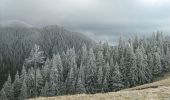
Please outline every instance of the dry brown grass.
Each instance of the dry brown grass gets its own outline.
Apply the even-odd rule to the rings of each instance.
[[[117,92],[103,93],[102,95],[102,93],[90,95],[85,94],[71,95],[64,96],[48,97],[42,97],[31,99],[29,100],[170,100],[170,73],[165,73],[163,77],[159,78],[156,79],[160,81],[158,81],[151,83],[143,85],[128,89],[122,90]]]
[[[45,97],[47,98],[42,97],[35,99],[29,99],[32,100],[170,100],[170,87],[166,87],[162,86],[163,87],[156,88],[152,88],[141,90],[126,91],[114,92],[107,93],[101,94],[88,95],[84,94],[75,95],[65,96],[49,97]]]
[[[161,86],[165,86],[169,87],[170,85],[170,72],[167,72],[169,73],[164,73],[166,74],[162,75],[162,77],[159,77],[155,79],[153,83],[146,84],[142,85],[127,89],[121,90],[124,91],[129,90],[127,91],[132,90],[138,90],[150,88],[156,88]]]

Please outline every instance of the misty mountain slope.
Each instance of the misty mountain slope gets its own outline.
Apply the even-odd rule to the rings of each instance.
[[[8,21],[0,22],[0,26],[3,27],[16,27],[20,28],[23,27],[21,28],[28,27],[26,28],[30,27],[29,28],[33,27],[33,26],[22,21],[16,20],[12,20]]]
[[[169,100],[170,98],[170,72],[163,74],[163,76],[156,78],[155,77],[155,82],[139,86],[132,88],[127,89],[116,92],[103,93],[103,94],[100,93],[92,95],[83,94],[73,95],[60,96],[54,97],[42,97],[34,99],[29,99],[32,100],[59,100],[57,99],[64,100],[80,100],[78,99],[85,100],[114,100],[112,99],[119,100],[134,100],[138,99],[143,100]]]
[[[71,32],[61,27],[53,25],[45,27],[44,27],[40,30],[40,34],[41,34],[38,40],[39,40],[38,43],[43,49],[46,55],[52,57],[53,54],[55,53],[55,54],[59,52],[62,53],[64,50],[65,52],[67,48],[72,48],[74,47],[77,52],[80,47],[81,49],[81,47],[84,43],[88,45],[86,46],[89,46],[93,44],[93,41],[84,35],[80,33],[75,32]]]
[[[9,73],[10,74],[11,74],[12,79],[13,79],[16,72],[18,69],[20,71],[25,60],[28,56],[30,53],[32,47],[36,44],[40,45],[42,50],[45,52],[45,56],[48,57],[52,57],[52,53],[53,54],[60,52],[61,53],[67,49],[65,48],[72,48],[72,47],[76,48],[76,52],[82,44],[87,44],[85,45],[89,46],[93,44],[93,41],[91,40],[87,37],[80,33],[72,32],[66,30],[66,29],[58,27],[59,26],[49,26],[42,28],[31,27],[27,27],[27,25],[22,26],[24,24],[22,23],[14,22],[16,23],[8,23],[8,25],[5,24],[3,27],[0,27],[0,80],[0,88],[1,88]],[[22,27],[20,27],[21,24]]]
[[[145,38],[140,38],[139,39],[137,35],[134,40],[125,41],[121,36],[117,45],[113,47],[108,44],[107,42],[103,43],[102,42],[94,44],[93,46],[89,48],[90,44],[84,42],[84,40],[80,39],[82,36],[72,35],[77,33],[70,32],[64,29],[57,26],[50,26],[38,29],[36,29],[37,33],[35,37],[35,41],[30,43],[37,43],[31,50],[30,55],[26,59],[20,61],[25,61],[23,64],[22,70],[21,72],[17,66],[13,71],[18,71],[15,76],[15,78],[12,77],[13,83],[11,80],[11,75],[8,75],[7,81],[6,81],[1,90],[1,98],[8,98],[13,100],[13,98],[17,100],[38,97],[49,97],[67,95],[80,94],[84,94],[107,93],[109,92],[116,96],[122,94],[115,91],[153,82],[154,78],[160,76],[166,72],[170,71],[170,55],[169,42],[166,41],[162,33],[157,32],[156,35],[154,32],[151,37]],[[18,37],[18,30],[16,35],[20,41],[17,41],[13,47],[17,47],[21,46],[25,47],[25,43],[26,44],[31,42],[20,42],[22,39],[20,34]],[[127,97],[131,96],[136,92],[128,90],[122,92],[128,94]],[[15,49],[12,54],[20,54],[26,48],[22,48],[18,53],[18,49]],[[145,89],[152,88],[160,88],[157,86],[151,86],[144,88],[140,88],[141,94]],[[17,64],[22,64],[15,61],[14,65]],[[140,97],[142,95],[136,94]],[[78,47],[82,44],[81,48]],[[3,97],[6,95],[7,93],[7,97]],[[123,95],[122,97],[127,98]],[[29,48],[25,50],[30,50]],[[144,96],[147,94],[143,94]],[[111,98],[113,98],[111,94]]]

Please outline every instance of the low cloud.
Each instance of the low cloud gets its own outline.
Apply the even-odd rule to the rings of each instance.
[[[158,5],[153,5],[152,2],[145,2],[142,0],[104,0],[0,0],[0,22],[12,20],[19,20],[34,26],[40,27],[48,25],[58,25],[63,26],[74,31],[78,31],[88,35],[91,32],[91,36],[98,37],[93,39],[105,41],[106,40],[111,41],[117,37],[121,34],[125,36],[132,36],[137,33],[146,35],[155,31],[162,31],[168,34],[170,31],[170,13],[167,12],[170,10],[170,2],[159,1],[162,2]]]

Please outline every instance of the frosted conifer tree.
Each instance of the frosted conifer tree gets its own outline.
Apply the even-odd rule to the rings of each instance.
[[[14,93],[13,88],[11,81],[11,77],[9,73],[8,78],[3,87],[4,90],[7,98],[10,100],[14,99],[13,96],[14,96],[13,93]]]
[[[35,82],[35,78],[34,74],[35,76],[34,72],[35,72],[32,66],[28,71],[27,79],[25,81],[28,88],[27,89],[27,93],[28,97],[32,97],[35,96],[35,84],[34,86]]]
[[[122,75],[122,81],[124,82],[126,79],[125,80],[126,76],[126,67],[124,63],[125,63],[124,60],[125,60],[123,54],[121,57],[119,66],[121,66],[119,68]]]
[[[96,59],[96,64],[97,68],[102,67],[106,66],[105,65],[105,60],[104,60],[102,51],[98,51]]]
[[[111,82],[111,72],[110,67],[108,62],[106,65],[106,74],[104,75],[103,88],[104,93],[105,92],[109,90],[108,87],[110,83],[108,82]]]
[[[97,69],[95,56],[92,48],[90,48],[90,50],[88,52],[87,62],[87,66],[82,66],[85,67],[85,81],[87,93],[94,93],[96,88],[97,82]]]
[[[97,78],[98,86],[97,85],[98,91],[101,91],[103,86],[102,87],[103,83],[103,76],[104,78],[103,71],[103,67],[101,65],[98,70]]]
[[[34,48],[32,49],[30,55],[28,59],[26,59],[26,63],[29,65],[30,64],[34,66],[35,74],[34,72],[35,76],[34,74],[35,80],[35,85],[34,83],[35,87],[35,95],[36,97],[38,95],[37,90],[38,92],[37,87],[37,83],[36,85],[37,81],[37,76],[36,78],[37,74],[37,71],[36,73],[39,64],[45,63],[44,62],[44,60],[45,58],[43,54],[44,54],[44,52],[40,50],[40,49],[39,45],[35,44]]]
[[[84,44],[81,49],[81,54],[80,55],[81,59],[80,63],[81,62],[84,67],[87,63],[87,48],[85,44]]]
[[[154,65],[153,60],[153,55],[150,53],[149,52],[147,59],[148,57],[148,67],[150,74],[150,80],[152,80],[153,76],[153,69]]]
[[[37,87],[36,92],[37,90],[36,94],[37,92],[37,96],[40,95],[43,84],[43,80],[42,76],[40,72],[40,71],[39,67],[36,72],[37,72],[36,76],[37,80],[36,83]]]
[[[118,57],[117,62],[120,63],[120,60],[121,58],[124,54],[125,47],[125,43],[122,36],[120,36],[118,45],[117,50],[118,52],[117,53]]]
[[[120,66],[119,66],[117,62],[115,63],[117,64],[115,64],[113,72],[111,74],[112,76],[111,77],[112,83],[110,83],[111,87],[110,86],[111,90],[117,91],[115,90],[118,90],[123,87],[122,80],[122,75],[119,69]]]
[[[50,72],[51,66],[51,62],[48,58],[45,62],[44,66],[42,68],[42,75],[44,83],[45,83],[45,82],[50,80]]]
[[[0,100],[8,100],[8,99],[3,88],[2,89],[0,92]]]
[[[62,77],[60,77],[62,74],[61,70],[62,72],[62,67],[61,60],[59,55],[53,55],[52,63],[52,67],[50,73],[50,83],[51,89],[50,87],[51,91],[51,94],[54,95],[58,95],[60,91],[59,89],[60,85],[59,87]]]
[[[108,43],[109,42],[105,42],[103,45],[103,55],[106,62],[109,62],[110,56],[110,47]]]
[[[108,84],[107,77],[105,76],[102,86],[102,92],[108,92],[109,88],[108,89]]]
[[[126,75],[125,80],[126,81],[124,81],[127,86],[131,85],[130,84],[130,81],[133,77],[133,80],[137,79],[132,76],[133,72],[130,72],[130,70],[134,70],[132,69],[136,68],[136,59],[133,49],[132,44],[129,43],[126,48],[125,56],[124,63],[126,68],[125,77]]]
[[[68,75],[67,78],[66,83],[67,93],[73,93],[74,95],[75,91],[76,80],[77,74],[77,70],[78,72],[77,67],[76,58],[75,49],[73,48],[74,49],[70,49],[68,59],[68,66],[70,69],[67,75]]]
[[[76,93],[86,93],[85,82],[84,69],[82,68],[84,68],[81,63],[80,69],[79,67],[78,77],[76,85]]]
[[[67,91],[65,91],[69,94],[74,94],[75,92],[76,78],[75,74],[76,76],[74,68],[72,66],[71,68],[66,81],[66,85]]]
[[[42,89],[41,92],[41,96],[49,96],[49,91],[50,93],[49,88],[49,86],[47,81],[46,80],[45,85]]]
[[[148,64],[145,59],[144,57],[145,55],[142,51],[142,50],[138,48],[136,51],[136,60],[137,68],[138,68],[136,73],[134,73],[136,77],[137,75],[138,79],[137,82],[140,84],[147,83],[145,82],[149,81],[148,76],[147,78],[147,74],[149,74],[147,68],[148,68]],[[137,85],[135,84],[134,84],[132,85]]]
[[[139,41],[137,33],[133,42],[134,51],[135,50],[138,48],[139,45]]]
[[[27,98],[28,97],[27,92],[27,86],[25,82],[25,80],[24,78],[22,85],[20,95],[20,100],[23,100]]]
[[[54,69],[55,69],[56,73],[57,75],[58,73],[58,79],[59,81],[63,81],[63,67],[60,55],[58,54],[53,56],[52,65],[52,69]],[[54,70],[50,70],[52,71]],[[57,71],[58,71],[58,72],[57,73]]]
[[[24,79],[26,80],[27,76],[27,73],[24,65],[22,68],[20,79],[21,84],[22,84]]]
[[[21,84],[18,72],[17,72],[15,76],[15,79],[13,85],[14,89],[13,87],[14,91],[14,98],[17,99],[18,99],[20,93],[21,85]]]
[[[68,71],[69,71],[68,64],[67,60],[69,60],[67,58],[69,54],[69,50],[67,48],[67,52],[66,54],[63,50],[61,57],[62,62],[63,66],[63,81],[65,81],[67,77]]]
[[[164,69],[165,71],[169,71],[170,69],[170,53],[168,45],[167,44],[166,49],[165,62]]]
[[[102,51],[98,51],[98,53],[97,53],[97,57],[96,57],[96,66],[97,66],[98,70],[101,70],[100,72],[98,71],[98,74],[101,74],[100,72],[102,71],[103,74],[105,74],[104,70],[105,70],[104,67],[106,66],[105,61],[103,57],[103,54]],[[102,77],[102,80],[103,80],[103,77]],[[102,68],[100,69],[100,68]],[[101,69],[102,69],[102,70]]]
[[[154,61],[153,59],[154,63],[153,72],[154,75],[158,75],[162,72],[162,68],[160,56],[158,52],[155,52],[154,55],[154,59],[153,57]]]
[[[104,80],[106,77],[106,79],[108,83],[108,86],[112,80],[111,79],[112,74],[111,76],[112,73],[110,72],[112,72],[110,66],[108,62],[106,65],[106,72],[104,76]]]

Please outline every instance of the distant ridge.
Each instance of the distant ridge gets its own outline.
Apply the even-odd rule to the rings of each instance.
[[[29,28],[34,27],[32,25],[22,21],[16,20],[9,20],[11,21],[6,21],[0,22],[0,26],[3,27],[25,27]]]

